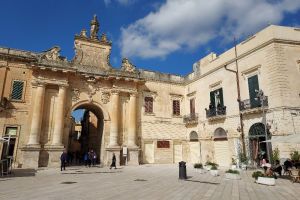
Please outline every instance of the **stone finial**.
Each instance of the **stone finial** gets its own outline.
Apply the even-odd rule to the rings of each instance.
[[[122,65],[121,70],[128,72],[134,72],[136,70],[134,65],[126,58],[123,58],[122,61]]]
[[[99,23],[96,15],[94,15],[93,19],[91,21],[90,26],[91,24],[90,34],[90,38],[93,39],[98,39],[99,25]]]
[[[107,43],[108,41],[105,33],[104,32],[101,36],[101,40],[99,41]]]
[[[83,37],[87,38],[87,33],[86,29],[82,29],[80,33],[80,36]]]

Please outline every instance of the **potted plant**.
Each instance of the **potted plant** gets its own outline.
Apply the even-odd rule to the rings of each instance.
[[[216,163],[214,166],[213,164],[210,170],[211,175],[216,176],[218,176],[219,175],[217,166],[218,166]]]
[[[242,153],[239,154],[239,159],[241,163],[241,168],[243,169],[247,169],[248,158],[247,158],[246,154]]]
[[[195,162],[194,167],[196,170],[196,172],[203,173],[203,167],[202,163],[196,163]]]
[[[255,171],[254,173],[253,171],[252,177],[255,178],[256,181],[255,182],[260,184],[267,185],[275,185],[275,178],[272,176],[264,176],[264,174],[260,171]]]
[[[212,166],[216,165],[218,164],[208,161],[205,163],[204,169],[208,170],[209,172],[211,170]]]
[[[234,180],[238,180],[241,179],[240,174],[241,173],[237,170],[234,170],[230,169],[226,171],[225,174],[225,178]]]

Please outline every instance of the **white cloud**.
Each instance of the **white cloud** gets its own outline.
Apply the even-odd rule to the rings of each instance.
[[[300,8],[300,0],[208,0],[168,0],[155,11],[150,13],[143,18],[138,20],[126,27],[121,28],[121,38],[120,43],[122,56],[133,56],[145,58],[164,57],[173,52],[186,48],[191,49],[202,45],[219,36],[224,40],[228,39],[232,40],[233,36],[241,36],[254,33],[263,27],[270,23],[276,24],[282,21],[285,13],[297,12]]]
[[[113,2],[113,1],[125,6],[133,4],[136,0],[104,0],[105,5],[107,6]]]

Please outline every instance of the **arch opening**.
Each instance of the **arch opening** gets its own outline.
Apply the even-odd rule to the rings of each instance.
[[[68,146],[69,163],[73,164],[83,164],[88,165],[100,163],[103,156],[103,141],[104,119],[104,115],[102,109],[98,105],[91,103],[82,103],[82,104],[74,106],[71,113],[72,117],[72,124],[69,135]]]
[[[197,132],[193,131],[190,133],[190,142],[198,142],[199,140],[198,141],[198,136]]]
[[[217,140],[227,140],[227,134],[225,130],[222,128],[221,127],[217,128],[214,132],[214,138],[215,142]]]
[[[269,142],[271,138],[269,131],[268,129],[267,132],[267,139],[266,141],[265,132],[265,127],[263,123],[255,123],[250,127],[248,136],[249,140],[249,152],[251,161],[257,164],[260,163],[260,160],[265,159],[267,159],[267,146],[266,142]]]

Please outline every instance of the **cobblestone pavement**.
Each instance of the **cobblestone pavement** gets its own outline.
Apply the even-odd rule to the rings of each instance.
[[[300,184],[292,182],[286,179],[276,179],[276,186],[267,186],[256,184],[251,176],[252,171],[242,171],[242,180],[227,180],[224,176],[224,171],[221,171],[220,176],[214,177],[207,173],[201,174],[195,171],[191,166],[187,166],[187,172],[188,178],[186,181],[178,179],[178,165],[142,165],[137,167],[127,166],[123,166],[117,169],[102,168],[96,167],[89,168],[81,167],[69,167],[66,171],[60,172],[59,169],[46,169],[38,170],[34,176],[27,176],[22,177],[20,173],[15,173],[15,177],[8,177],[0,178],[0,199],[7,200],[15,199],[26,200],[58,200],[62,199],[66,200],[85,199],[83,200],[106,199],[115,199],[120,200],[124,199],[133,200],[137,199],[162,200],[173,199],[180,200],[199,199],[203,200],[210,199],[223,200],[230,199],[251,199],[255,200],[262,199],[266,200],[289,199],[295,200],[300,198]]]

